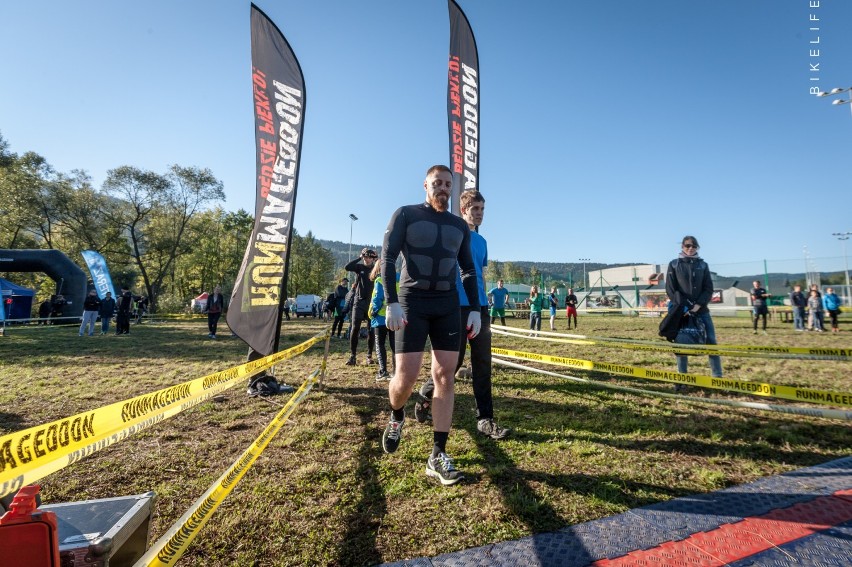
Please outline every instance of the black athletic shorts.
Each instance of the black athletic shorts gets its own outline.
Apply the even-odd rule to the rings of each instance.
[[[427,336],[430,340],[433,350],[453,351],[457,353],[460,342],[460,311],[458,291],[448,292],[404,295],[400,293],[399,300],[408,323],[395,333],[396,353],[424,352]]]

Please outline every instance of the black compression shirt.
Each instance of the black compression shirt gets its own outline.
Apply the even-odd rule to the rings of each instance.
[[[426,202],[418,205],[402,206],[392,216],[384,236],[382,251],[382,281],[395,281],[395,262],[400,253],[404,256],[399,283],[399,293],[406,295],[419,292],[456,292],[456,270],[461,269],[462,282],[471,307],[479,310],[479,295],[477,289],[476,273],[470,248],[470,233],[467,224],[460,218],[449,212],[438,212]],[[398,295],[395,286],[385,286],[389,304],[398,302]]]

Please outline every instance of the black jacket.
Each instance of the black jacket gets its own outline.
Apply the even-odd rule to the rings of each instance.
[[[115,311],[116,307],[116,303],[114,299],[110,297],[103,300],[100,306],[99,313],[102,318],[111,318]]]
[[[101,303],[97,296],[91,296],[87,295],[84,301],[84,311],[99,311]]]
[[[667,314],[661,322],[659,326],[659,335],[663,337],[669,342],[673,342],[676,338],[683,321],[684,311],[682,305],[673,302]]]
[[[713,286],[709,267],[705,261],[699,258],[679,258],[672,261],[668,266],[666,277],[666,294],[673,304],[689,307],[697,303],[701,306],[698,313],[707,313],[709,310],[707,306],[712,296]]]
[[[355,273],[356,285],[356,298],[358,302],[362,302],[369,301],[372,295],[374,283],[369,277],[373,267],[361,263],[360,258],[350,261],[344,268],[345,271],[349,271]]]
[[[118,311],[122,313],[129,313],[132,303],[133,298],[131,293],[129,291],[119,294],[117,303]]]
[[[221,293],[217,295],[213,293],[209,294],[206,302],[205,311],[207,313],[213,312],[214,313],[218,312],[221,313],[224,309],[224,299]]]

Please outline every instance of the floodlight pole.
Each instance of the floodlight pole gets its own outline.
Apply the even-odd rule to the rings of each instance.
[[[350,222],[350,233],[349,252],[348,261],[351,262],[352,258],[352,254],[353,232],[354,222],[358,220],[358,217],[354,214],[349,214]],[[352,275],[350,272],[350,276]]]
[[[352,257],[353,230],[354,222],[355,221],[359,220],[355,214],[349,214],[350,221],[350,231],[349,254],[348,259],[351,263]]]
[[[848,264],[848,260],[846,242],[852,236],[852,232],[847,232],[840,233],[831,233],[841,242],[843,250],[846,288],[844,295],[848,298],[850,294],[850,280]],[[849,299],[847,299],[847,304],[849,303]]]
[[[586,262],[588,262],[591,260],[588,258],[579,258],[579,261],[583,262],[583,284],[584,290],[588,296],[588,287],[586,283]]]

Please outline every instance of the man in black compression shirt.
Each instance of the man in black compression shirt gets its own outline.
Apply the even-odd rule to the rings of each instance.
[[[474,338],[480,331],[481,321],[475,269],[470,248],[470,232],[465,221],[447,211],[452,183],[452,174],[447,166],[437,165],[427,171],[425,183],[426,202],[418,205],[403,206],[394,213],[385,232],[382,254],[382,280],[386,282],[396,281],[395,261],[401,253],[403,260],[398,294],[394,285],[384,287],[387,294],[386,327],[396,333],[396,372],[389,384],[390,419],[382,438],[383,450],[388,453],[395,452],[399,445],[405,416],[404,407],[410,396],[421,367],[427,337],[432,341],[431,373],[435,386],[432,402],[433,428],[433,449],[426,466],[426,474],[437,479],[444,485],[454,484],[463,478],[446,453],[446,444],[451,424],[454,400],[453,375],[458,356],[460,325],[460,306],[456,287],[457,271],[460,267],[462,281],[471,309],[466,326],[469,338]]]

